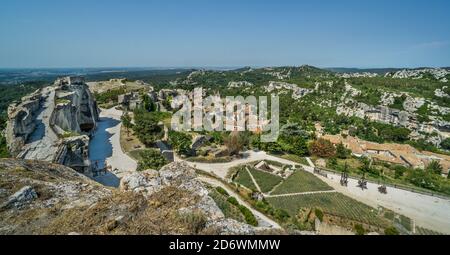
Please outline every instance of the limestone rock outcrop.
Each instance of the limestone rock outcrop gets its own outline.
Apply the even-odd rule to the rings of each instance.
[[[214,227],[219,234],[254,234],[255,230],[250,226],[230,219],[226,219],[223,213],[210,196],[208,191],[200,181],[196,179],[197,176],[194,169],[189,166],[185,163],[175,162],[164,167],[159,171],[150,170],[142,172],[135,172],[123,177],[120,184],[121,191],[132,191],[136,193],[144,195],[144,197],[150,197],[154,194],[169,187],[173,187],[179,189],[184,190],[197,197],[196,203],[187,207],[179,208],[178,212],[182,214],[187,214],[198,211],[207,216],[207,227]]]
[[[35,117],[40,107],[42,99],[41,91],[39,89],[33,93],[27,96],[22,98],[20,102],[16,102],[10,105],[8,109],[8,119],[7,126],[5,131],[8,147],[12,155],[14,156],[18,154],[30,135],[34,132],[35,128],[36,128]]]
[[[39,161],[32,161],[17,159],[0,159],[0,205],[5,205],[0,208],[0,234],[57,234],[64,235],[73,234],[82,235],[99,234],[103,235],[114,234],[144,234],[148,235],[179,234],[255,234],[254,228],[246,224],[225,218],[201,182],[195,179],[195,171],[184,164],[174,163],[165,167],[162,172],[150,171],[132,174],[122,180],[122,190],[110,189],[100,185],[70,168],[57,164]]]
[[[55,84],[57,87],[55,91],[55,108],[50,121],[50,125],[59,132],[72,132],[80,134],[88,134],[95,129],[97,121],[99,120],[99,111],[96,102],[87,85],[85,84],[83,79],[75,79],[72,77],[68,77],[65,79],[56,80]]]
[[[99,111],[96,102],[87,85],[82,77],[64,77],[56,80],[53,86],[46,87],[24,98],[20,102],[13,104],[9,107],[6,134],[9,150],[14,157],[32,160],[39,160],[63,164],[84,173],[90,169],[88,154],[89,137],[96,128],[99,117]]]

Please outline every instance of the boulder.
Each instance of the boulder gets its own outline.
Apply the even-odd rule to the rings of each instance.
[[[8,200],[4,206],[7,207],[12,207],[18,209],[20,209],[24,207],[30,203],[35,199],[38,197],[38,196],[35,190],[30,186],[25,186],[22,188],[11,196],[10,196]]]

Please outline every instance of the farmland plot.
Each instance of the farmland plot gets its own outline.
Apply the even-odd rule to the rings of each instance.
[[[376,209],[359,202],[340,193],[322,193],[318,194],[302,195],[271,198],[267,198],[268,202],[278,209],[282,209],[289,213],[293,217],[295,217],[301,208],[320,208],[324,213],[340,217],[345,218],[363,223],[384,227],[388,226],[388,220],[378,216],[378,213]]]
[[[270,194],[277,195],[295,193],[309,192],[316,191],[323,191],[334,190],[330,186],[312,174],[301,170],[295,172],[285,180],[282,184],[275,188],[275,190]]]
[[[283,181],[283,178],[279,177],[279,176],[268,173],[249,167],[248,169],[258,184],[261,189],[262,192],[267,193],[269,192],[277,185],[282,181]]]

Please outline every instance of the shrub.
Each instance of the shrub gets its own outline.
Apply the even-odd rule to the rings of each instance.
[[[310,148],[310,153],[313,155],[320,157],[328,158],[333,157],[336,153],[335,147],[333,145],[330,141],[323,139],[318,139],[311,143]]]
[[[181,220],[186,226],[189,231],[194,234],[197,234],[205,228],[207,222],[207,218],[205,214],[201,212],[197,211],[193,211],[195,212],[187,213],[181,216]]]
[[[324,215],[322,211],[322,210],[316,208],[315,210],[315,214],[318,219],[322,222],[323,221],[323,217]]]
[[[444,149],[446,150],[450,150],[450,138],[446,138],[445,140],[441,142],[440,146]]]
[[[284,222],[288,219],[290,218],[290,217],[289,213],[284,210],[280,209],[276,209],[274,213],[274,217],[278,220]]]
[[[437,161],[433,161],[431,162],[427,165],[426,170],[439,175],[442,173],[443,169],[439,162]]]
[[[216,187],[216,191],[223,195],[227,197],[229,197],[229,195],[227,191],[221,187]]]
[[[159,152],[160,151],[149,149],[151,150],[145,150],[140,152],[140,155],[141,159],[138,163],[137,171],[144,171],[150,169],[158,170],[165,165],[169,163]]]
[[[354,229],[357,235],[363,235],[367,232],[366,231],[362,225],[360,224],[355,224],[354,227]]]
[[[384,230],[384,234],[387,235],[398,235],[400,234],[398,230],[394,227],[392,226],[390,227],[389,227]]]
[[[235,197],[229,197],[227,200],[228,202],[236,206],[239,206],[239,203]]]
[[[189,154],[190,152],[191,145],[192,141],[192,137],[188,134],[180,132],[173,131],[169,131],[169,141],[170,143],[176,151],[177,153],[185,155]]]
[[[258,222],[256,218],[250,210],[246,207],[242,205],[240,205],[238,206],[242,214],[244,215],[246,223],[253,226],[258,226]]]
[[[351,150],[347,149],[343,144],[344,143],[341,143],[336,146],[336,156],[341,159],[347,159],[351,154]]]
[[[163,130],[158,124],[160,120],[158,115],[156,114],[143,111],[135,111],[135,124],[133,128],[136,134],[140,141],[146,145],[152,146],[158,139],[162,138],[163,134]]]

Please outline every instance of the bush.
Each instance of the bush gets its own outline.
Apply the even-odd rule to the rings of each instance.
[[[433,161],[431,162],[427,165],[426,170],[439,175],[442,173],[443,169],[443,168],[438,161]]]
[[[322,222],[323,220],[324,215],[322,211],[319,209],[315,209],[315,214],[318,219]]]
[[[242,214],[244,215],[246,223],[253,226],[258,226],[258,222],[256,218],[250,210],[246,207],[242,205],[240,205],[238,206]]]
[[[445,150],[450,150],[450,138],[446,138],[445,140],[441,142],[440,146]]]
[[[323,139],[318,139],[311,143],[310,148],[310,152],[311,154],[319,157],[328,158],[335,156],[336,152],[335,148],[331,142],[327,140]]]
[[[286,220],[290,218],[290,217],[289,213],[284,210],[280,209],[276,209],[274,213],[274,217],[278,220],[283,222],[288,221]]]
[[[140,141],[146,145],[151,146],[159,139],[163,137],[163,130],[158,124],[160,120],[159,116],[153,113],[142,111],[135,111],[135,124],[133,128],[136,134]]]
[[[355,231],[357,235],[363,235],[367,232],[366,231],[362,225],[360,224],[355,224],[354,227],[354,231]]]
[[[229,197],[229,195],[227,191],[221,187],[216,187],[216,191],[223,195],[227,197]]]
[[[165,165],[169,163],[159,152],[160,151],[149,149],[151,150],[145,150],[140,152],[140,155],[141,159],[138,163],[137,171],[144,171],[150,169],[158,170]]]
[[[384,230],[384,234],[387,235],[398,235],[400,234],[398,230],[394,227],[392,226],[390,227],[389,227]]]
[[[239,206],[240,205],[236,198],[234,197],[229,197],[227,200],[228,202],[236,206]]]
[[[197,211],[189,213],[188,213],[181,216],[181,220],[186,226],[189,231],[193,234],[197,234],[205,228],[207,222],[207,218],[205,214],[201,212]]]
[[[336,156],[341,159],[347,159],[351,154],[351,150],[347,149],[343,144],[344,143],[341,143],[336,146]]]
[[[191,145],[192,141],[192,137],[188,134],[180,132],[173,131],[169,131],[169,142],[173,147],[176,151],[177,153],[185,155],[189,154],[190,152]]]

